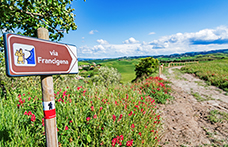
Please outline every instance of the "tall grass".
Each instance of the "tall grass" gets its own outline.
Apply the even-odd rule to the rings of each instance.
[[[160,116],[157,112],[156,100],[145,92],[135,85],[130,84],[120,85],[114,85],[107,87],[91,85],[83,82],[75,81],[75,83],[70,85],[67,87],[55,87],[55,95],[58,133],[58,140],[60,145],[65,146],[116,146],[121,144],[125,146],[156,146],[159,141],[161,125],[161,121]],[[0,136],[0,146],[44,146],[45,144],[42,103],[41,98],[41,90],[32,88],[30,88],[21,90],[21,94],[15,91],[6,101],[4,98],[0,100]],[[157,92],[155,87],[154,91]]]

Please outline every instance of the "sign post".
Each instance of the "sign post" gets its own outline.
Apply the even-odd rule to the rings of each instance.
[[[78,68],[77,53],[76,46],[48,41],[46,40],[29,37],[13,34],[7,33],[9,34],[4,34],[4,39],[6,62],[6,70],[8,76],[20,76],[43,75],[66,74],[73,73],[78,73]],[[39,32],[39,28],[38,31]]]
[[[46,146],[49,147],[57,147],[58,145],[57,134],[56,117],[54,96],[53,84],[53,80],[52,76],[41,75],[41,79],[42,95],[42,99],[44,114],[45,133],[46,139]],[[43,39],[49,40],[49,37],[48,30],[44,28],[40,28],[37,30],[38,38]]]
[[[45,128],[46,142],[46,147],[57,147],[58,145],[57,134],[56,117],[55,102],[54,98],[53,81],[52,75],[57,74],[71,74],[78,73],[78,68],[77,53],[76,46],[72,45],[65,44],[48,41],[49,37],[48,30],[44,28],[37,29],[38,39],[14,34],[6,33],[4,35],[4,42],[6,67],[6,71],[7,75],[11,77],[22,76],[32,76],[39,75],[41,76],[42,98],[44,117]]]

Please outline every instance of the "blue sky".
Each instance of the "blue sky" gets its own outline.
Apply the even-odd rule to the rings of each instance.
[[[74,9],[75,19],[78,29],[75,31],[71,31],[60,41],[63,42],[77,45],[79,58],[113,58],[126,56],[157,55],[188,52],[193,51],[199,51],[219,49],[228,49],[228,0],[141,0],[88,0],[85,2],[82,0],[76,0],[71,4]]]

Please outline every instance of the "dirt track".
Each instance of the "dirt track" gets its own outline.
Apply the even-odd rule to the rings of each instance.
[[[169,104],[163,105],[159,107],[163,120],[164,126],[164,130],[162,138],[160,144],[162,146],[197,146],[223,146],[228,145],[228,125],[227,121],[212,123],[208,118],[210,110],[217,110],[228,113],[228,96],[221,90],[213,86],[209,86],[203,81],[199,79],[193,75],[187,74],[183,74],[178,71],[181,67],[173,67],[168,69],[168,72],[162,75],[162,78],[166,79],[172,82],[171,86],[173,90],[172,95],[175,99],[175,100],[169,102]]]

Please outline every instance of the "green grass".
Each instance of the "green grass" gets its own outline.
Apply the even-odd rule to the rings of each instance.
[[[181,68],[181,70],[187,73],[192,73],[199,77],[199,78],[204,80],[210,85],[214,85],[226,91],[228,91],[228,59],[224,59],[222,60],[216,60],[208,62],[199,63],[199,64],[186,65],[186,66]]]
[[[219,111],[220,110],[214,110],[210,111],[210,114],[208,116],[208,120],[212,122],[212,123],[223,122],[225,121],[228,122],[228,113]]]
[[[78,66],[85,65],[89,65],[91,64],[85,61],[79,61],[78,64]]]

